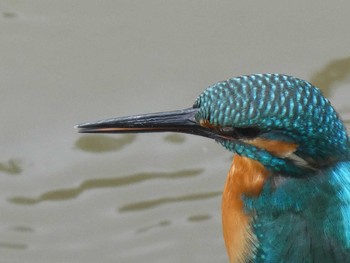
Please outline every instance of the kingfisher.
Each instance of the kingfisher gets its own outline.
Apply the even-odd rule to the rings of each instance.
[[[213,139],[233,154],[233,160],[228,172],[222,196],[222,216],[223,236],[230,263],[257,262],[273,263],[278,262],[294,263],[303,262],[350,262],[350,141],[344,124],[330,102],[322,94],[320,90],[307,81],[291,76],[280,74],[253,74],[232,78],[209,86],[195,101],[192,107],[180,110],[113,118],[76,125],[80,133],[132,133],[155,132],[175,132],[197,135]]]

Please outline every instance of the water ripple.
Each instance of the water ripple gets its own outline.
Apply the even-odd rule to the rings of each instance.
[[[138,211],[153,208],[162,205],[172,203],[188,201],[204,200],[205,199],[214,198],[221,195],[222,193],[221,191],[218,191],[214,192],[210,192],[194,194],[187,195],[175,197],[165,197],[157,199],[150,200],[138,202],[127,204],[118,209],[121,212],[125,212]]]
[[[135,232],[137,233],[141,233],[146,232],[153,229],[157,228],[162,227],[170,226],[171,222],[167,220],[162,220],[164,221],[161,221],[157,224],[141,228],[140,228]]]
[[[2,248],[9,249],[20,250],[24,250],[28,248],[28,245],[27,244],[19,243],[14,243],[0,242],[0,247]]]
[[[161,179],[175,179],[193,177],[198,175],[202,173],[204,169],[193,169],[189,170],[183,170],[174,172],[150,173],[140,173],[123,177],[111,178],[103,178],[86,180],[76,188],[59,189],[55,190],[46,192],[35,198],[19,196],[12,197],[8,199],[9,202],[17,204],[26,205],[31,205],[39,203],[45,201],[58,201],[71,199],[75,198],[79,195],[85,191],[92,189],[118,187],[142,182],[146,180]]]
[[[17,17],[18,16],[15,12],[5,11],[7,12],[2,12],[3,17],[8,19],[12,19]]]
[[[8,160],[10,161],[4,162],[0,162],[0,172],[2,172],[13,175],[20,174],[22,171],[22,169],[20,165],[20,161],[12,159]]]
[[[208,214],[205,214],[201,215],[195,215],[188,217],[188,221],[193,222],[198,222],[211,219],[212,217],[212,216]]]
[[[34,232],[36,231],[31,227],[27,226],[15,226],[8,228],[13,231],[25,233],[29,233]]]
[[[123,147],[132,143],[133,143],[136,138],[136,134],[129,134],[122,136],[122,138],[114,138],[104,135],[84,135],[80,137],[79,138],[75,143],[76,148],[77,148],[83,151],[90,152],[100,153],[101,152],[108,152],[121,150]]]
[[[185,142],[186,137],[184,135],[180,134],[174,134],[176,133],[172,134],[174,133],[170,134],[164,137],[164,141],[176,144],[180,144]]]
[[[311,81],[311,83],[319,88],[328,96],[329,96],[330,88],[336,84],[338,82],[345,80],[350,74],[350,57],[339,59],[333,60],[331,61],[327,64],[320,70],[312,76]]]

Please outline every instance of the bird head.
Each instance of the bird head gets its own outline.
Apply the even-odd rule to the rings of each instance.
[[[350,158],[349,141],[345,126],[328,100],[324,98],[320,91],[311,84],[303,80],[289,76],[277,74],[257,74],[239,77],[217,83],[207,88],[197,99],[192,108],[174,111],[114,118],[77,125],[79,132],[90,133],[128,133],[151,132],[178,132],[198,135],[214,139],[227,149],[237,154],[261,162],[268,170],[289,176],[302,176],[316,170]]]

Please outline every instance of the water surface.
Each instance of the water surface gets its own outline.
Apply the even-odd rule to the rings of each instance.
[[[79,135],[72,127],[76,123],[121,115],[177,109],[191,106],[197,95],[210,84],[238,75],[259,72],[279,72],[297,76],[317,84],[331,100],[344,119],[349,123],[350,69],[349,3],[339,4],[297,1],[286,5],[277,0],[270,4],[220,1],[153,1],[0,1],[1,58],[0,63],[1,116],[0,157],[0,257],[2,262],[165,262],[227,262],[221,231],[220,203],[221,193],[232,155],[213,142],[202,138],[171,134],[127,135]]]

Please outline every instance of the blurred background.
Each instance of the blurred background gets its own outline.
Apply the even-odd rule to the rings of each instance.
[[[349,1],[303,1],[283,2],[183,0],[169,1],[154,0],[144,1],[94,1],[0,0],[0,118],[1,122],[0,151],[0,262],[164,262],[227,262],[221,231],[220,205],[222,188],[233,155],[210,140],[183,135],[165,134],[97,136],[77,134],[73,127],[77,123],[122,115],[178,109],[189,107],[200,93],[208,86],[218,81],[243,74],[274,72],[293,75],[310,81],[322,89],[346,121],[350,120],[350,66]]]

